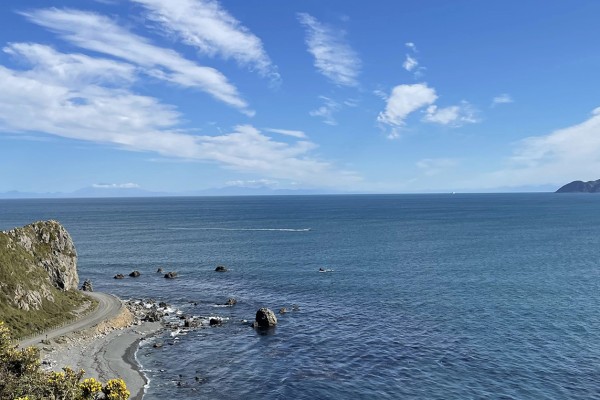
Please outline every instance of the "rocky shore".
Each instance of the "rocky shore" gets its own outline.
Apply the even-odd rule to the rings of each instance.
[[[69,366],[74,369],[83,369],[86,377],[93,377],[103,381],[117,377],[124,379],[131,393],[131,399],[142,399],[148,380],[141,371],[135,355],[141,341],[147,340],[166,331],[170,331],[174,335],[195,329],[223,324],[224,319],[216,316],[206,317],[186,315],[178,309],[163,302],[137,299],[122,301],[123,307],[117,316],[104,321],[93,327],[48,340],[42,340],[39,346],[41,350],[43,367],[48,370],[60,371],[62,367]],[[163,342],[157,341],[153,346],[160,347]]]

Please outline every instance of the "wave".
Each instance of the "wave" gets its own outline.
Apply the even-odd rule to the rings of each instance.
[[[307,232],[311,231],[311,228],[302,228],[298,229],[290,228],[226,228],[204,227],[170,227],[166,229],[173,230],[205,230],[228,231],[266,231],[289,232]]]

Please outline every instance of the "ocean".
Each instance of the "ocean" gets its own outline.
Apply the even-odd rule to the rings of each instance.
[[[112,293],[124,298],[148,298],[173,304],[189,314],[222,316],[225,324],[173,337],[169,332],[157,339],[166,343],[161,349],[144,344],[136,354],[151,382],[144,399],[583,399],[600,398],[600,196],[585,194],[539,194],[370,195],[30,200],[0,200],[0,230],[44,219],[58,219],[70,231],[78,251],[80,280],[91,279],[95,290]],[[274,331],[257,332],[241,320],[252,320],[259,307],[287,308]],[[177,279],[167,280],[155,272],[159,268],[180,273]],[[115,273],[127,274],[135,269],[143,273],[139,278],[113,279]],[[218,306],[231,297],[238,299],[234,307]],[[226,265],[228,273],[214,272],[216,265]],[[319,268],[334,270],[319,274]]]

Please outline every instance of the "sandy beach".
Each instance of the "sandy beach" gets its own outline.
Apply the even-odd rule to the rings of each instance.
[[[145,340],[163,328],[161,322],[134,322],[133,314],[124,306],[119,314],[92,327],[53,338],[47,341],[36,344],[41,350],[42,360],[44,369],[60,371],[62,367],[68,366],[76,370],[82,369],[86,372],[84,378],[93,377],[103,382],[113,378],[121,378],[125,381],[133,399],[142,399],[147,381],[135,359],[135,353],[141,340]]]

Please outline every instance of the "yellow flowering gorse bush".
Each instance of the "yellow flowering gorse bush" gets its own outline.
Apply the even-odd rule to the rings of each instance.
[[[19,349],[17,345],[12,339],[9,328],[0,320],[0,400],[8,399],[15,400],[95,400],[103,399],[112,400],[126,400],[130,398],[130,393],[122,379],[111,379],[103,386],[101,382],[93,378],[82,379],[85,373],[83,370],[77,371],[65,366],[60,372],[46,372],[41,369],[39,350],[35,347],[29,347],[25,349]]]

